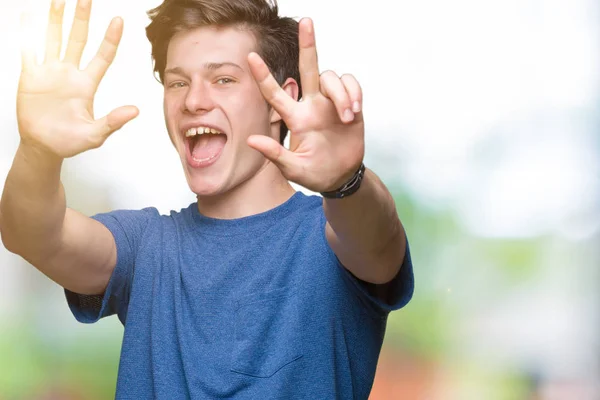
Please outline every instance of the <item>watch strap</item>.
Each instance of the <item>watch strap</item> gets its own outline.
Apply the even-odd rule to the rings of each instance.
[[[325,192],[321,192],[321,195],[326,198],[333,198],[340,199],[348,196],[356,192],[359,188],[363,179],[365,171],[365,166],[363,162],[360,167],[349,181],[337,190]]]

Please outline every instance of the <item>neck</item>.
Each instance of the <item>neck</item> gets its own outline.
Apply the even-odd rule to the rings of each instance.
[[[253,215],[268,211],[286,202],[295,192],[293,188],[277,167],[270,162],[266,162],[257,173],[228,192],[214,196],[197,196],[198,202],[198,209],[201,214],[208,217],[220,219],[235,219]]]

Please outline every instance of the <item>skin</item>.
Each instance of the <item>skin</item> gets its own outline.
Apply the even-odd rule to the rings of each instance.
[[[180,33],[171,40],[168,51],[164,82],[164,108],[166,125],[172,141],[180,157],[189,188],[197,194],[199,211],[203,214],[216,218],[237,218],[266,211],[284,202],[293,194],[294,190],[276,166],[247,144],[248,137],[254,133],[277,140],[281,118],[269,105],[263,97],[250,69],[247,56],[257,46],[253,36],[246,32],[232,28],[203,27],[192,31]],[[216,126],[227,135],[227,142],[216,162],[208,167],[196,168],[188,164],[185,145],[185,126]],[[285,83],[286,96],[297,96],[298,90],[297,84],[292,78]]]
[[[265,64],[256,53],[251,53],[248,58],[254,76],[264,97],[283,118],[291,132],[290,149],[286,149],[272,138],[256,135],[249,138],[248,144],[259,151],[279,168],[284,177],[316,192],[325,192],[337,189],[350,179],[359,167],[364,157],[364,122],[362,110],[362,90],[356,79],[351,75],[337,76],[332,70],[319,74],[314,28],[311,19],[305,18],[299,23],[299,65],[303,96],[303,100],[299,102],[287,96],[285,90],[279,87]],[[371,170],[367,170],[363,183],[357,193],[343,199],[323,199],[326,222],[326,237],[335,254],[344,266],[357,277],[368,282],[382,284],[389,282],[398,272],[405,255],[406,237],[390,192]]]
[[[319,73],[313,25],[311,19],[302,19],[299,30],[300,72],[304,99],[297,101],[298,83],[289,78],[281,88],[276,82],[261,58],[253,51],[255,44],[251,34],[231,29],[202,28],[174,36],[167,58],[164,106],[167,129],[181,160],[190,189],[198,195],[198,207],[203,214],[217,218],[238,218],[268,210],[286,201],[294,192],[289,183],[294,182],[316,192],[330,191],[339,187],[353,175],[364,158],[364,124],[362,112],[362,89],[352,75],[339,76],[332,72]],[[37,64],[32,49],[24,48],[17,101],[17,115],[21,140],[5,185],[0,205],[0,231],[5,248],[24,258],[63,287],[82,294],[98,294],[104,291],[116,264],[116,244],[109,230],[98,222],[66,207],[64,190],[60,181],[60,172],[63,159],[100,146],[113,133],[138,115],[138,109],[132,106],[119,107],[98,120],[93,116],[93,99],[99,83],[115,57],[124,24],[118,17],[112,21],[97,54],[87,67],[80,69],[79,64],[87,38],[91,0],[79,0],[64,60],[59,60],[62,38],[63,0],[52,0],[44,63]],[[361,189],[346,199],[324,199],[327,240],[344,266],[360,279],[374,283],[387,283],[397,274],[405,254],[405,236],[391,194],[372,171],[367,170]],[[186,160],[182,126],[195,122],[217,124],[229,137],[222,154],[214,164],[201,169],[189,167]],[[277,142],[282,118],[290,129],[290,148],[286,149]],[[206,68],[206,63],[234,62],[238,67]]]

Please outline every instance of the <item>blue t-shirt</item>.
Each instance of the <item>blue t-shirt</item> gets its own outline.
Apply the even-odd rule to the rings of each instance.
[[[164,217],[154,208],[132,211],[116,211],[94,216],[113,233],[117,247],[117,263],[104,296],[85,296],[65,291],[69,305],[78,322],[91,323],[115,313],[124,325],[124,331],[116,393],[118,399],[303,399],[367,399],[372,386],[389,312],[405,305],[411,298],[414,285],[412,267],[408,250],[399,274],[387,287],[386,300],[376,296],[377,286],[358,280],[341,265],[326,241],[322,198],[297,192],[285,203],[264,213],[233,220],[219,220],[200,215],[196,203]]]

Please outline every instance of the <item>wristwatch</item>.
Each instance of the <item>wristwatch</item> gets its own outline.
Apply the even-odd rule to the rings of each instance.
[[[326,198],[333,198],[340,199],[348,196],[356,192],[359,188],[364,177],[365,167],[363,162],[360,167],[350,180],[345,184],[337,190],[326,192],[321,192],[321,195]]]

